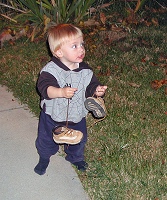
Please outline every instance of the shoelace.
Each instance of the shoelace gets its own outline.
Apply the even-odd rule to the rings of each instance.
[[[74,130],[72,129],[66,128],[68,129],[64,131],[64,134],[67,135],[73,135],[74,134]]]

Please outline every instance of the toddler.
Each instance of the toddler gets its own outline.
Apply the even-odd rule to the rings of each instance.
[[[99,97],[104,96],[107,86],[102,86],[93,73],[92,69],[83,61],[85,54],[83,35],[80,29],[70,24],[58,24],[60,25],[53,26],[48,29],[48,39],[49,47],[53,56],[50,62],[46,64],[41,71],[37,83],[37,88],[41,96],[41,110],[38,128],[38,135],[36,141],[36,146],[39,156],[39,161],[34,170],[37,174],[42,175],[45,173],[50,161],[50,157],[58,152],[60,144],[56,143],[53,139],[53,130],[57,127],[62,126],[60,127],[66,126],[67,120],[67,106],[68,108],[68,127],[74,130],[78,130],[84,134],[80,142],[72,145],[67,143],[64,144],[64,150],[66,154],[65,159],[75,166],[78,170],[85,171],[88,165],[85,161],[84,154],[84,150],[87,139],[86,116],[88,111],[84,103],[88,97],[96,96]],[[67,139],[72,136],[66,136]]]

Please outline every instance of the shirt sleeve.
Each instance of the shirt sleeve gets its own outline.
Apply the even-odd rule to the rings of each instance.
[[[47,72],[43,71],[39,76],[37,83],[37,87],[38,91],[40,94],[42,99],[46,99],[49,100],[50,98],[48,97],[47,90],[48,87],[51,86],[59,88],[61,87],[59,85],[56,78],[51,74]]]
[[[95,92],[98,85],[102,85],[101,84],[98,79],[97,79],[95,75],[93,75],[89,85],[87,86],[85,96],[86,98],[92,96],[93,96],[93,95]]]

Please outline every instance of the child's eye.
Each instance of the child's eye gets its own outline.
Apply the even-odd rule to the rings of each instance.
[[[77,48],[77,45],[73,45],[72,47],[73,49]]]
[[[84,47],[84,42],[82,42],[81,45],[81,47]]]

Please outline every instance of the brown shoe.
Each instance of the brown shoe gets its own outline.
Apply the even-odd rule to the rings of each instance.
[[[61,144],[65,143],[68,144],[73,144],[71,145],[78,144],[80,142],[83,137],[83,133],[80,131],[72,129],[65,127],[58,127],[54,129],[53,132],[53,139],[56,143]]]
[[[94,98],[96,97],[88,97],[85,102],[85,106],[87,110],[91,111],[96,118],[104,118],[106,115],[106,110],[104,102],[104,100],[100,97]]]

